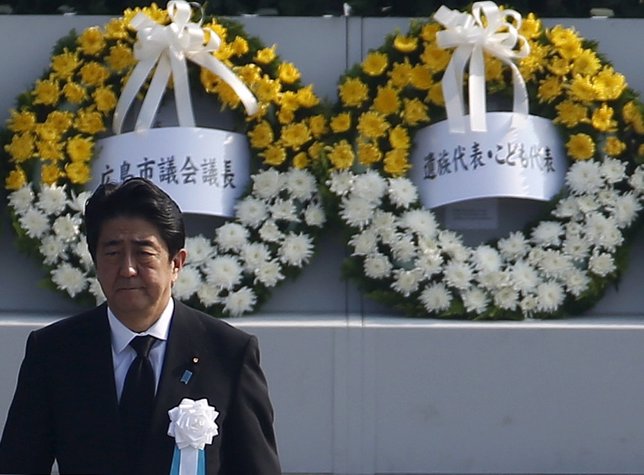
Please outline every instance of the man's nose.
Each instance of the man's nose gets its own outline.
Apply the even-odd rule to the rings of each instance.
[[[120,267],[120,272],[121,276],[126,277],[134,277],[137,273],[137,268],[136,261],[132,253],[126,252],[123,257]]]

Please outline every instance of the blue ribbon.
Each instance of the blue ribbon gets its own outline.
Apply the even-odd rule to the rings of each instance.
[[[181,451],[175,446],[169,475],[181,475],[179,470],[180,466]],[[198,460],[197,473],[194,475],[206,475],[205,468],[205,452],[202,448],[198,453]]]

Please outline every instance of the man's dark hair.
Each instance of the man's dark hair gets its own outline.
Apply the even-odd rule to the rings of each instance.
[[[185,227],[181,210],[174,200],[170,196],[149,180],[137,177],[128,179],[121,184],[109,183],[100,185],[87,201],[85,209],[85,224],[88,248],[94,262],[96,262],[96,249],[103,224],[108,220],[119,217],[142,218],[156,226],[162,239],[167,245],[171,259],[185,244]]]

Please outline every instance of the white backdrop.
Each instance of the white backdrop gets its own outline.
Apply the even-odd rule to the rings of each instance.
[[[280,287],[258,315],[236,320],[232,323],[258,335],[276,413],[276,429],[285,472],[355,474],[388,473],[644,473],[644,378],[639,377],[644,364],[644,240],[641,231],[631,253],[631,264],[618,289],[611,289],[599,305],[586,315],[555,322],[472,323],[406,319],[363,298],[352,284],[341,281],[339,268],[344,252],[337,231],[324,236],[316,257],[299,278]],[[334,101],[338,75],[382,42],[388,32],[407,29],[408,19],[260,18],[240,18],[250,32],[269,44],[276,43],[281,57],[296,64],[318,93]],[[0,232],[4,266],[0,267],[0,426],[4,422],[28,330],[79,310],[77,306],[38,286],[39,264],[18,253],[4,212]],[[106,23],[103,17],[42,17],[0,16],[0,56],[4,64],[0,82],[0,119],[5,120],[17,94],[27,90],[47,65],[53,43],[71,29]],[[640,45],[644,44],[644,20],[564,20],[546,22],[576,26],[584,37],[598,40],[602,51],[636,90],[644,91]]]

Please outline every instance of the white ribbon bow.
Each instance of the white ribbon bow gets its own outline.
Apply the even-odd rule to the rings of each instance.
[[[186,58],[217,75],[233,89],[244,105],[249,116],[258,111],[257,101],[246,85],[226,66],[211,54],[220,47],[221,40],[215,32],[208,28],[201,28],[201,18],[198,24],[190,21],[192,14],[192,5],[182,0],[173,0],[168,2],[167,9],[171,22],[166,26],[160,25],[143,13],[138,13],[129,24],[137,31],[137,41],[134,46],[134,53],[138,62],[120,96],[113,118],[113,130],[115,134],[121,133],[124,117],[155,64],[156,68],[136,122],[135,131],[150,128],[171,75],[173,80],[177,113],[180,126],[192,128],[195,124],[189,88]]]
[[[500,10],[493,1],[474,2],[471,15],[441,6],[433,17],[447,29],[437,33],[437,43],[442,48],[456,48],[442,78],[442,86],[449,126],[451,132],[465,132],[465,126],[463,88],[463,77],[466,64],[469,59],[469,105],[471,130],[483,132],[487,130],[486,121],[486,107],[484,51],[500,60],[511,68],[513,79],[513,106],[514,118],[527,116],[529,107],[528,95],[525,83],[513,59],[526,57],[529,53],[529,44],[518,32],[522,19],[520,14],[513,10]],[[519,51],[514,49],[519,42]],[[513,24],[508,18],[514,19]]]

